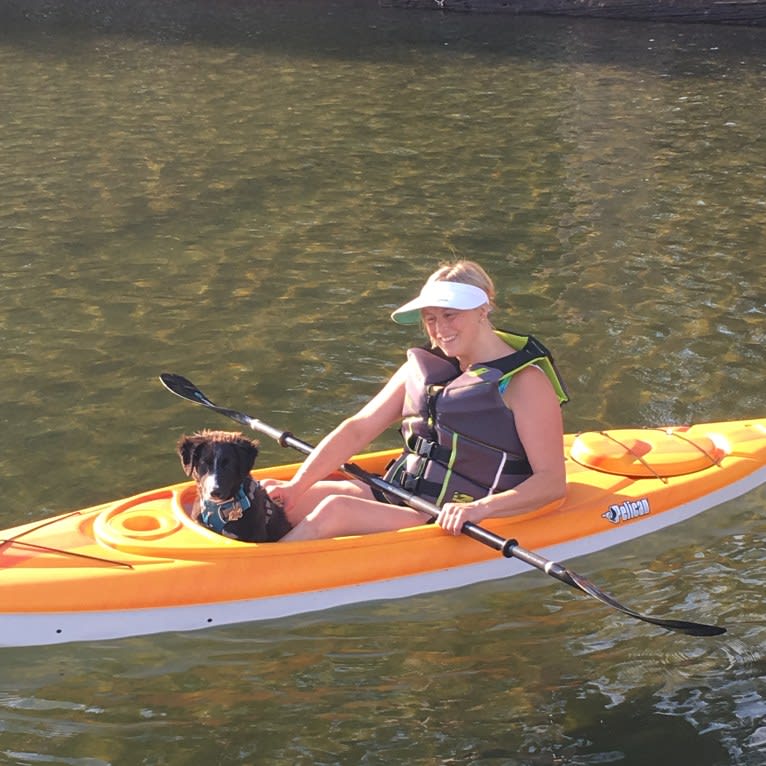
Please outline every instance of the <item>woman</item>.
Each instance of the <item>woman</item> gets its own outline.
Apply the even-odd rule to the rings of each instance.
[[[358,481],[322,481],[391,426],[403,420],[402,431],[405,442],[404,454],[389,470],[385,477],[442,507],[437,523],[446,531],[457,536],[466,521],[477,523],[489,517],[524,513],[563,498],[566,486],[560,404],[568,399],[548,352],[533,339],[494,330],[489,320],[495,293],[491,279],[477,263],[462,261],[439,269],[430,276],[419,296],[391,314],[394,321],[403,324],[423,323],[431,348],[410,349],[407,360],[370,402],[325,437],[289,482],[263,481],[272,500],[282,505],[294,528],[283,540],[291,541],[387,531],[422,524],[428,520],[426,515],[392,501]]]

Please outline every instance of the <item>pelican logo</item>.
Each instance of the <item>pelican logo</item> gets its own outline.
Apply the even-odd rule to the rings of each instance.
[[[634,501],[628,501],[618,504],[611,505],[607,511],[601,516],[614,524],[632,520],[639,517],[647,515],[651,512],[648,499],[642,498]]]

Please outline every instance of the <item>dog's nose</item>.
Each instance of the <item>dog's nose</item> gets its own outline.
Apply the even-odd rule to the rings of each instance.
[[[221,499],[222,488],[218,481],[215,480],[214,476],[210,475],[205,477],[201,484],[201,489],[204,495],[211,499]]]

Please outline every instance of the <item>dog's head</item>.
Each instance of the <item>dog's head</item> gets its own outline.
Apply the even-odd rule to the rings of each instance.
[[[194,434],[182,436],[178,441],[177,450],[184,472],[196,480],[202,501],[210,500],[219,502],[231,499],[248,476],[258,454],[258,444],[239,433],[205,430]]]

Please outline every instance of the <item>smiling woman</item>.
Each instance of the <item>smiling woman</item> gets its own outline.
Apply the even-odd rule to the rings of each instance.
[[[414,526],[425,521],[420,513],[391,500],[386,494],[352,481],[322,481],[336,466],[345,462],[403,417],[404,452],[387,471],[387,479],[442,508],[436,522],[452,535],[459,535],[466,521],[476,523],[488,517],[520,514],[563,499],[566,485],[560,405],[568,399],[548,352],[532,338],[521,347],[514,345],[515,336],[495,330],[488,319],[496,289],[484,269],[472,261],[461,261],[434,271],[417,297],[392,313],[394,321],[407,325],[422,319],[431,347],[410,349],[407,360],[373,399],[331,432],[291,480],[263,482],[274,501],[282,504],[294,527],[284,540],[305,540],[348,534],[363,534]]]

